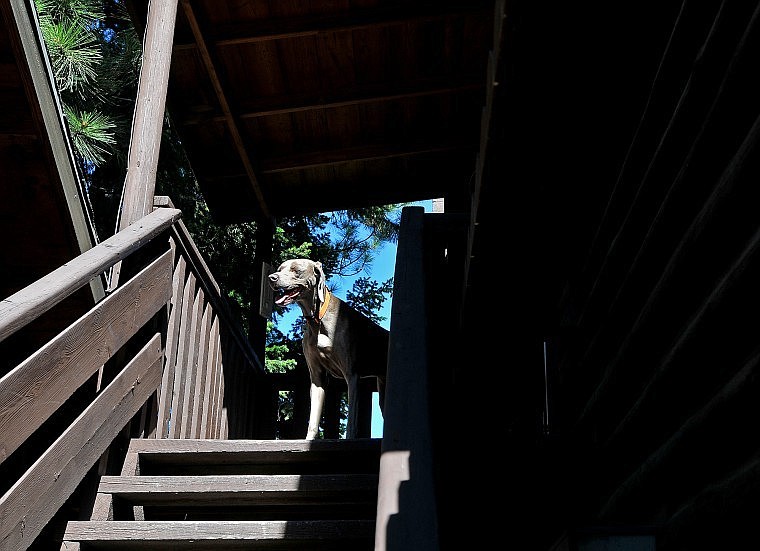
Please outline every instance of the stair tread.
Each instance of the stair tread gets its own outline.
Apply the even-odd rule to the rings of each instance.
[[[173,503],[182,502],[200,504],[214,503],[224,500],[228,503],[263,503],[284,502],[297,503],[305,500],[329,499],[332,504],[337,500],[343,502],[371,501],[376,498],[378,479],[376,474],[342,474],[338,475],[219,475],[197,476],[102,476],[98,492],[112,494],[132,502],[144,504]]]
[[[176,439],[136,439],[130,443],[130,453],[139,456],[140,473],[153,475],[268,474],[305,474],[378,473],[381,447],[381,439],[327,440],[210,440]]]
[[[373,547],[381,439],[331,440],[233,440],[135,439],[130,442],[131,468],[124,471],[140,474],[100,477],[99,495],[112,499],[113,517],[120,520],[72,521],[67,524],[63,541],[78,542],[88,549],[129,550],[282,550],[370,551]]]
[[[201,455],[221,453],[230,454],[238,454],[265,455],[269,453],[286,455],[293,454],[295,458],[299,458],[303,455],[310,455],[317,456],[324,453],[368,452],[380,454],[381,439],[369,438],[370,439],[308,440],[222,440],[200,439],[136,439],[132,441],[131,450],[142,454],[159,455],[166,454],[197,454]]]
[[[300,491],[304,492],[337,491],[344,489],[377,489],[378,474],[334,474],[300,475],[288,474],[286,475],[213,475],[191,476],[101,476],[99,491],[103,493],[146,492],[164,491],[169,492],[193,492],[226,491],[255,492],[268,491]]]
[[[154,549],[162,548],[158,544],[168,545],[170,549],[211,548],[230,548],[230,542],[243,542],[249,550],[257,542],[290,545],[301,542],[327,542],[334,546],[335,542],[370,541],[374,536],[375,521],[371,520],[339,520],[329,521],[314,521],[99,521],[69,521],[62,540],[71,542],[97,543],[99,547],[108,548],[108,544],[125,544],[129,546],[124,548],[137,549],[142,545]]]

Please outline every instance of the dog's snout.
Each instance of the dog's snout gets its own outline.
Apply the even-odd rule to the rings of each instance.
[[[273,273],[268,275],[268,277],[271,282],[277,282],[279,275],[278,273]]]

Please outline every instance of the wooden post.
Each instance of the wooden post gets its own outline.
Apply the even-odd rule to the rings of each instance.
[[[163,127],[177,5],[177,0],[151,0],[148,7],[147,22],[143,43],[143,54],[128,154],[127,172],[118,216],[117,231],[122,230],[153,211],[157,167]],[[112,267],[107,290],[113,291],[118,285],[123,265],[120,261]]]
[[[143,59],[140,74],[128,158],[128,166],[119,219],[119,231],[152,212],[155,187],[155,180],[163,125],[177,7],[177,0],[152,0],[149,4],[145,34],[143,42]]]
[[[269,289],[267,279],[266,267],[271,266],[274,235],[274,225],[265,221],[257,221],[253,282],[254,295],[249,316],[248,338],[254,351],[263,362],[264,358],[267,322],[271,316],[271,303],[268,310],[261,307],[265,300],[266,293]]]
[[[375,551],[394,551],[404,549],[413,549],[421,551],[438,551],[441,547],[439,540],[438,513],[435,488],[430,411],[430,376],[426,289],[425,226],[425,215],[422,207],[403,207],[394,276],[394,291],[391,318],[387,381],[378,491]]]
[[[265,359],[266,335],[267,323],[271,314],[271,301],[267,307],[262,308],[266,294],[269,289],[267,279],[267,267],[271,265],[274,236],[274,220],[265,221],[257,221],[255,254],[254,263],[254,280],[253,284],[254,296],[249,314],[248,339],[252,348],[264,365]],[[253,434],[248,437],[265,438],[273,438],[275,429],[277,402],[277,391],[261,379],[254,383],[256,387],[254,391],[256,397],[253,409]],[[274,401],[275,407],[271,407]]]

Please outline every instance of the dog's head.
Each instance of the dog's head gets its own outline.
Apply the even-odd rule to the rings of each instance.
[[[269,275],[269,284],[275,293],[275,304],[282,306],[287,306],[301,299],[312,300],[314,288],[316,289],[320,301],[324,301],[326,285],[321,263],[306,259],[299,258],[285,261],[278,267],[277,271]]]

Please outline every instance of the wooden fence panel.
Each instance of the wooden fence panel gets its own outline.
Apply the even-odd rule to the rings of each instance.
[[[247,434],[254,425],[250,422],[251,392],[255,382],[266,376],[263,365],[254,352],[221,293],[221,289],[181,220],[171,227],[171,242],[177,253],[177,271],[184,269],[185,282],[177,287],[170,312],[167,342],[166,391],[162,391],[160,406],[161,416],[159,437],[182,438],[196,438],[202,435],[213,438]],[[170,199],[158,197],[155,204],[158,210],[171,205]],[[175,274],[175,280],[182,281],[182,276]],[[233,395],[225,394],[225,386]]]
[[[220,326],[219,337],[217,341],[217,362],[214,381],[213,400],[210,434],[210,438],[219,438],[220,433],[219,429],[221,422],[221,408],[222,386],[224,366],[224,361],[222,332]]]
[[[170,438],[179,438],[183,413],[181,406],[183,402],[185,381],[185,371],[187,364],[187,358],[190,352],[190,340],[188,335],[190,330],[196,286],[195,276],[190,272],[184,285],[177,357],[175,365],[175,377],[172,401],[172,409],[170,425]]]
[[[216,385],[214,420],[212,433],[214,438],[221,438],[221,430],[224,392],[224,373],[227,368],[227,341],[224,330],[220,326],[219,362]]]
[[[235,358],[234,383],[235,387],[231,402],[229,404],[228,410],[231,409],[235,412],[234,419],[235,425],[233,434],[235,438],[241,438],[243,434],[244,411],[245,405],[244,394],[245,376],[244,372],[245,366],[245,361],[236,346],[235,351]]]
[[[202,318],[202,309],[204,301],[204,294],[202,288],[199,287],[193,304],[190,329],[188,336],[188,343],[189,349],[186,363],[184,367],[184,375],[185,379],[182,406],[182,422],[180,426],[179,438],[189,438],[190,425],[192,421],[194,390],[193,388],[198,368],[198,349],[200,329]]]
[[[225,373],[226,388],[228,389],[224,397],[224,403],[227,413],[227,423],[228,437],[237,437],[239,433],[238,430],[238,422],[239,418],[236,406],[239,402],[240,384],[240,363],[236,348],[230,342],[230,346],[228,354],[230,358],[228,363],[229,368]]]
[[[201,417],[200,428],[200,438],[209,438],[211,435],[211,426],[213,415],[216,381],[218,370],[219,317],[214,316],[209,339],[208,356],[208,373],[204,390],[204,405]]]
[[[12,453],[118,350],[141,327],[171,298],[172,251],[168,251],[132,278],[127,284],[105,299],[71,326],[0,380],[0,433],[4,436],[0,442],[0,463]]]
[[[227,409],[225,403],[225,379],[226,381],[225,372],[226,371],[233,368],[232,366],[225,363],[220,373],[218,388],[219,395],[218,396],[218,425],[216,433],[216,438],[225,439],[229,439]]]
[[[17,469],[13,460],[2,467],[15,471],[10,489],[0,498],[0,549],[21,549],[29,547],[59,510],[68,515],[76,507],[87,508],[93,504],[68,502],[71,496],[131,420],[139,421],[141,436],[151,438],[222,438],[246,436],[250,429],[250,389],[265,371],[233,317],[206,265],[182,224],[171,225],[181,216],[177,209],[160,209],[13,296],[0,303],[0,341],[148,242],[163,246],[154,239],[171,226],[170,248],[153,261],[137,260],[149,264],[54,339],[0,380],[0,465],[44,424],[46,428],[64,404],[85,409],[70,426],[49,436],[56,441],[47,449],[42,449]],[[87,403],[69,401],[76,391],[106,364],[120,371],[106,387]],[[136,334],[146,345],[135,355],[130,341]],[[152,321],[167,308],[160,320],[164,334],[154,334]]]
[[[170,304],[170,312],[168,317],[167,338],[164,369],[162,380],[159,402],[157,438],[164,438],[169,436],[169,425],[175,377],[180,325],[183,300],[186,262],[182,256],[177,256],[172,285],[172,296]]]
[[[156,334],[152,339],[40,458],[0,500],[0,549],[24,549],[28,547],[74,490],[122,429],[148,399],[160,384],[163,353],[160,334]]]
[[[198,349],[197,358],[197,368],[196,375],[193,387],[193,406],[189,434],[190,438],[200,438],[200,425],[202,416],[202,412],[205,408],[204,397],[205,386],[209,367],[208,362],[208,351],[212,312],[212,306],[208,303],[203,304],[203,315],[201,320]]]

